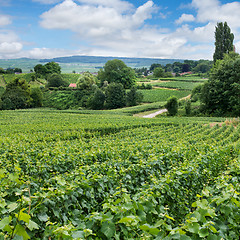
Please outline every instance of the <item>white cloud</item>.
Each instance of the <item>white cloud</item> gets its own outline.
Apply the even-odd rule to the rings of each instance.
[[[18,41],[18,37],[14,32],[6,30],[0,30],[0,43],[7,42],[16,42]]]
[[[192,22],[196,19],[195,18],[193,15],[189,14],[182,14],[180,18],[174,22],[178,23],[176,24],[182,24],[184,22]]]
[[[221,4],[221,2],[217,0],[210,0],[212,1],[206,0],[193,0],[192,2],[192,6],[197,9],[198,12],[197,17],[198,22],[200,22],[205,23],[210,21],[215,23],[220,22],[224,22],[226,21],[231,28],[236,29],[240,27],[239,15],[240,9],[240,2],[233,2],[225,4]]]
[[[101,52],[105,54],[110,53],[117,53],[122,56],[127,56],[152,57],[150,56],[160,57],[165,56],[170,57],[182,46],[186,43],[186,38],[181,36],[174,36],[169,33],[164,33],[161,29],[157,29],[154,27],[145,27],[144,24],[147,19],[151,19],[153,14],[157,10],[153,2],[154,1],[148,1],[144,4],[136,9],[124,14],[121,11],[126,10],[123,6],[121,10],[115,7],[119,4],[127,5],[131,8],[133,7],[126,2],[117,0],[113,1],[101,0],[100,1],[92,0],[88,1],[84,0],[80,0],[81,3],[89,3],[80,5],[70,0],[66,0],[62,3],[57,5],[41,15],[42,20],[40,23],[42,27],[49,29],[69,29],[77,34],[81,39],[85,39],[91,42],[91,49],[83,51],[97,54],[96,53],[100,54]]]
[[[215,24],[211,23],[208,23],[207,25],[200,27],[192,28],[188,25],[186,24],[181,26],[181,28],[178,28],[175,33],[173,33],[174,36],[183,37],[185,37],[188,41],[200,43],[200,42],[204,43],[205,42],[214,42],[214,34]]]
[[[136,25],[140,25],[143,24],[146,19],[150,19],[152,16],[152,14],[154,10],[154,3],[152,1],[148,1],[148,2],[138,8],[135,13],[132,17],[133,22],[137,23],[136,24]]]
[[[134,14],[122,14],[122,12],[119,12],[119,8],[110,6],[117,4],[122,1],[115,1],[109,6],[101,5],[86,5],[88,4],[79,5],[71,0],[65,0],[64,2],[58,5],[46,12],[41,15],[42,20],[40,24],[43,27],[49,29],[69,29],[79,34],[82,38],[89,37],[106,37],[110,35],[112,36],[121,33],[122,30],[127,29],[136,28],[142,25],[146,19],[151,17],[151,12],[154,12],[153,2],[149,1],[145,4],[137,9]],[[89,2],[95,2],[94,0]]]
[[[5,15],[1,15],[0,13],[0,27],[5,26],[11,24],[11,20],[9,16]]]
[[[0,55],[3,54],[10,54],[18,52],[20,52],[22,48],[23,47],[21,43],[17,42],[3,42],[1,43],[0,44]]]
[[[1,30],[0,33],[0,58],[4,58],[6,55],[11,54],[17,53],[21,51],[23,47],[23,45],[19,40],[17,35],[13,32],[5,30]]]

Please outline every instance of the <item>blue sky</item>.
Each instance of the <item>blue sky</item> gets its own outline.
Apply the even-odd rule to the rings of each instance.
[[[144,57],[186,59],[211,59],[214,51],[214,33],[217,22],[227,22],[235,36],[234,44],[238,53],[240,49],[240,5],[239,1],[213,0],[184,0],[180,1],[170,0],[75,0],[0,0],[0,59],[25,57],[34,58],[47,58],[76,55],[138,57]]]

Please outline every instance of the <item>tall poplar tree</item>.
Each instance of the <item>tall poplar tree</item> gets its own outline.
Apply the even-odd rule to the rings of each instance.
[[[234,38],[234,36],[232,32],[231,34],[231,30],[227,23],[228,22],[220,22],[219,24],[218,22],[215,31],[215,51],[213,57],[214,63],[219,59],[223,59],[225,53],[229,54],[228,53],[234,50],[233,42]]]

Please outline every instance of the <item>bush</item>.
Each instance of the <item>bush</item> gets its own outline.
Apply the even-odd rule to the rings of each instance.
[[[166,105],[165,105],[168,111],[168,114],[171,116],[175,116],[177,114],[178,110],[178,101],[176,97],[170,97],[167,101]]]
[[[54,73],[50,75],[47,80],[48,82],[47,86],[48,88],[51,87],[61,87],[59,86],[67,87],[68,85],[68,83],[64,81],[62,76],[60,74]]]
[[[127,91],[127,96],[126,100],[127,102],[127,106],[135,106],[142,102],[143,98],[143,94],[140,92],[138,92],[136,87],[132,87],[128,93]]]

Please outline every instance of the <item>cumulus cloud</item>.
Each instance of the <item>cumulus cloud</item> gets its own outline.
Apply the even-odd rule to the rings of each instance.
[[[100,3],[109,1],[99,1],[99,5],[93,4],[94,5],[85,4],[79,5],[71,0],[65,0],[64,2],[58,5],[46,12],[42,14],[41,19],[42,17],[41,26],[50,29],[69,29],[81,35],[81,37],[95,37],[118,34],[124,29],[130,29],[135,28],[141,25],[146,19],[151,17],[151,12],[154,11],[153,2],[149,1],[144,5],[139,7],[134,14],[122,14],[118,8],[112,6],[118,5],[120,1],[113,1],[113,3],[108,5],[102,4]],[[94,0],[89,2],[95,2]]]
[[[8,55],[8,54],[12,54],[17,53],[21,51],[23,47],[22,43],[19,41],[18,37],[14,32],[5,30],[1,30],[0,33],[0,57],[2,58]]]
[[[226,21],[230,27],[235,29],[240,27],[239,15],[240,9],[240,2],[233,2],[225,4],[221,4],[221,2],[217,0],[210,0],[212,1],[206,0],[193,0],[192,2],[192,6],[197,9],[198,14],[197,15],[197,21],[200,22],[205,23],[210,21],[215,23],[218,22],[224,22]]]
[[[101,1],[92,0],[88,1],[84,0],[79,0],[80,5],[71,0],[65,0],[65,1],[57,5],[41,15],[41,26],[48,29],[69,29],[77,34],[82,39],[86,39],[92,43],[90,52],[95,54],[102,51],[106,54],[107,52],[118,53],[123,56],[143,56],[147,57],[154,56],[169,56],[175,52],[186,42],[185,38],[172,36],[169,34],[164,34],[161,29],[157,29],[154,27],[145,27],[145,21],[152,18],[153,13],[157,10],[152,0],[135,9],[134,10],[132,5],[125,1],[115,0],[99,0]],[[131,11],[127,11],[128,7]]]
[[[195,18],[193,15],[189,14],[182,14],[180,18],[174,22],[178,23],[176,24],[182,24],[184,22],[192,22],[196,19]]]
[[[10,54],[18,52],[22,49],[22,44],[18,42],[4,42],[0,43],[0,54]]]
[[[214,40],[214,34],[215,24],[211,23],[208,23],[207,25],[200,27],[191,28],[188,24],[184,24],[173,33],[174,36],[183,37],[184,37],[189,41],[197,43],[203,42],[201,43],[208,42],[213,42]]]

